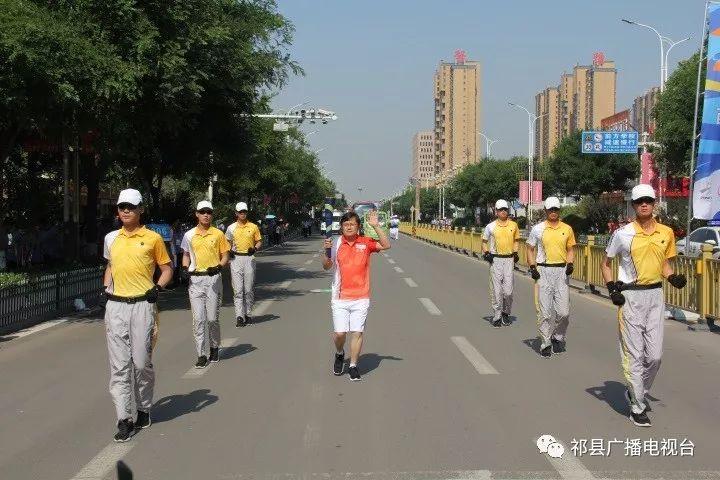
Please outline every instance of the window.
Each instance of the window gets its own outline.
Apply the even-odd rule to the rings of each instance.
[[[690,235],[690,241],[693,242],[703,243],[707,240],[715,240],[713,232],[707,229],[702,228],[694,232]]]

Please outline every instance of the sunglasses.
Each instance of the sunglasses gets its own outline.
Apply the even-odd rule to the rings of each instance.
[[[631,201],[634,205],[649,204],[654,204],[656,200],[650,197],[643,197],[636,200]]]
[[[213,210],[207,209],[200,209],[202,210],[198,210],[197,213],[205,215],[211,215],[213,214]]]
[[[241,210],[243,211],[238,211],[235,213],[242,214],[246,214],[248,213],[247,210]]]
[[[134,205],[130,203],[121,203],[117,205],[118,210],[126,210],[133,211],[137,209],[139,205]]]
[[[504,211],[506,212],[510,210],[507,208],[498,208],[497,211]]]
[[[552,212],[559,212],[560,210],[560,209],[556,207],[551,207],[553,208],[548,208],[547,211]]]

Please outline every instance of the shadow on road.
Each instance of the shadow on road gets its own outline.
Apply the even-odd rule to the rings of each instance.
[[[196,412],[218,401],[218,396],[211,394],[209,389],[201,389],[185,394],[179,394],[167,396],[159,400],[154,404],[152,412],[152,420],[155,424],[173,420],[184,415]]]
[[[373,353],[368,354],[362,354],[359,359],[358,364],[363,372],[367,373],[371,372],[379,367],[380,363],[384,360],[389,360],[400,361],[404,359],[398,357],[392,356],[386,356],[380,355]]]
[[[535,338],[531,338],[523,340],[523,343],[539,355],[540,353],[540,342],[538,338],[534,337]]]
[[[616,381],[605,381],[603,385],[586,389],[586,392],[597,399],[606,402],[614,411],[623,416],[628,416],[629,408],[627,402],[624,397],[624,393],[626,389],[625,385]]]
[[[241,344],[221,349],[220,354],[220,359],[225,360],[244,355],[253,351],[257,350],[257,348],[250,344]]]
[[[491,316],[484,316],[482,317],[488,324],[492,325],[493,317]],[[517,321],[517,317],[511,315],[508,317],[511,324],[507,326],[509,326],[513,324]]]
[[[255,316],[257,317],[252,317],[252,324],[259,324],[272,321],[281,318],[277,315],[271,314],[265,314],[267,315]],[[252,327],[247,327],[250,328]]]

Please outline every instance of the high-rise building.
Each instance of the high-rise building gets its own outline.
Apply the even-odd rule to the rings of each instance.
[[[653,87],[644,94],[638,97],[633,101],[632,116],[632,125],[640,134],[644,133],[653,134],[656,126],[653,111],[658,100],[660,92],[659,87]]]
[[[455,63],[441,62],[434,76],[434,89],[435,123],[434,133],[435,151],[435,174],[447,173],[458,167],[478,161],[484,154],[483,144],[476,133],[482,129],[481,120],[481,70],[479,62],[466,60],[464,51],[455,51]]]
[[[592,65],[576,65],[571,74],[565,73],[561,75],[559,86],[546,88],[536,95],[536,114],[538,118],[535,129],[535,155],[541,160],[548,157],[560,140],[578,130],[600,129],[601,120],[614,114],[616,103],[616,82],[617,72],[614,62],[605,59],[603,54],[595,53]]]
[[[413,136],[412,151],[412,178],[414,181],[419,180],[422,185],[430,185],[435,175],[435,163],[434,132],[431,130],[418,132]]]

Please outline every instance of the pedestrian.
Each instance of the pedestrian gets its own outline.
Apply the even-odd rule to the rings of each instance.
[[[142,196],[137,190],[127,189],[120,192],[117,202],[117,208],[122,227],[107,234],[104,241],[104,257],[108,260],[103,280],[104,287],[100,299],[100,306],[105,308],[106,334],[110,368],[109,390],[116,408],[118,430],[114,437],[115,442],[126,442],[138,430],[151,426],[150,412],[155,381],[152,353],[157,338],[158,316],[157,302],[159,290],[165,287],[172,279],[171,261],[161,236],[140,224],[143,211]],[[138,416],[133,423],[131,400],[134,396]],[[157,284],[152,281],[156,266],[161,272]]]
[[[360,225],[360,217],[354,212],[347,212],[340,218],[341,234],[334,243],[330,238],[324,239],[324,251],[332,250],[329,258],[326,253],[323,258],[323,266],[325,270],[333,269],[333,275],[331,305],[334,329],[333,337],[336,350],[333,368],[334,375],[343,375],[345,367],[345,356],[344,347],[348,331],[352,333],[349,372],[351,381],[359,381],[361,377],[357,365],[363,342],[363,334],[370,303],[370,254],[391,248],[390,243],[379,223],[377,211],[368,213],[367,222],[375,231],[378,236],[378,242],[367,236],[359,235]]]
[[[554,354],[564,353],[566,349],[566,334],[569,322],[569,276],[573,273],[575,252],[573,248],[576,243],[574,233],[571,227],[559,219],[560,203],[558,197],[549,197],[544,201],[546,220],[536,225],[532,228],[527,240],[527,251],[530,274],[535,281],[535,298],[541,355],[547,358]]]
[[[248,205],[244,202],[238,202],[235,209],[237,221],[228,226],[225,235],[231,246],[229,254],[232,286],[234,291],[234,303],[236,322],[236,327],[243,327],[252,323],[251,313],[254,303],[254,281],[256,266],[254,254],[262,245],[262,237],[256,224],[248,220]]]
[[[399,240],[399,228],[400,222],[398,217],[395,213],[391,218],[389,223],[390,229],[389,228],[390,237],[395,240]]]
[[[197,356],[196,368],[205,368],[209,362],[218,362],[221,337],[219,317],[219,310],[222,303],[222,269],[228,262],[229,243],[221,230],[212,226],[213,208],[211,202],[203,200],[198,203],[195,214],[199,224],[184,234],[181,246],[183,253],[183,271],[189,278],[189,286],[188,290],[193,318],[193,332]],[[209,344],[209,359],[207,348]]]
[[[490,264],[491,304],[493,310],[492,325],[497,328],[510,325],[510,316],[513,298],[514,274],[514,265],[519,259],[518,251],[519,245],[519,228],[515,221],[509,219],[509,207],[507,201],[501,199],[496,201],[495,208],[496,220],[488,224],[483,231],[483,258]]]
[[[664,278],[674,287],[680,289],[686,285],[686,277],[682,274],[675,274],[669,262],[676,254],[675,236],[671,228],[656,221],[653,217],[656,196],[653,188],[646,184],[639,184],[631,190],[632,205],[636,215],[635,221],[624,226],[615,231],[606,249],[606,256],[602,265],[602,273],[612,301],[618,308],[619,341],[622,368],[627,388],[625,397],[630,406],[630,418],[636,426],[651,427],[651,422],[647,414],[649,407],[646,398],[659,370],[662,354],[665,313],[665,304],[662,283]],[[613,282],[612,260],[615,256],[619,258],[618,280]]]

